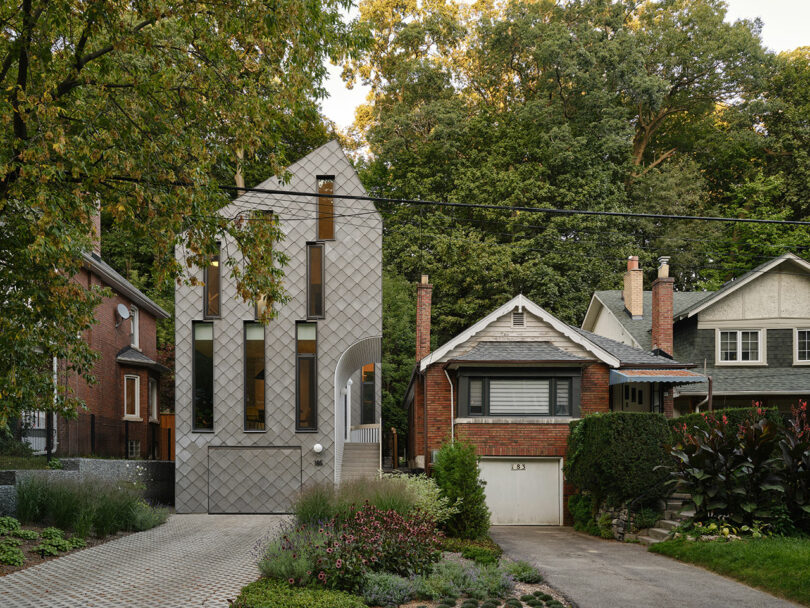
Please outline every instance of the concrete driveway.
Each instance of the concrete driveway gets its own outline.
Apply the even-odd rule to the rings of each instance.
[[[556,588],[580,608],[652,607],[657,608],[721,608],[787,607],[796,605],[700,568],[684,564],[663,556],[647,552],[643,546],[603,540],[575,532],[567,527],[494,526],[491,530],[491,535],[511,558],[529,561],[538,567],[550,585]]]
[[[166,524],[148,531],[134,534],[53,560],[0,578],[0,605],[4,608],[103,608],[138,607],[149,608],[228,607],[228,599],[235,598],[243,586],[259,577],[257,562],[264,542],[273,535],[287,518],[275,515],[172,515]]]

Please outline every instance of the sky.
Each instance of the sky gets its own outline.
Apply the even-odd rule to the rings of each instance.
[[[728,10],[728,20],[761,18],[764,25],[762,35],[764,44],[775,52],[790,50],[800,46],[810,46],[810,0],[727,0]],[[347,89],[340,77],[341,68],[329,65],[329,77],[325,86],[330,96],[322,101],[322,108],[325,115],[343,129],[347,128],[353,122],[355,108],[364,102],[369,89],[357,83],[352,90]]]

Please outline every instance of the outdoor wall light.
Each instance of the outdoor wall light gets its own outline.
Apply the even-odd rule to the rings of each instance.
[[[321,454],[319,453],[323,452],[323,447],[320,443],[313,445],[313,451],[317,454]]]

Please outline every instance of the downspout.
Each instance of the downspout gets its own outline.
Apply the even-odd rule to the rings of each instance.
[[[450,386],[450,399],[449,406],[450,416],[451,438],[451,443],[455,442],[454,441],[454,389],[453,384],[450,378],[446,368],[443,369],[444,373]]]
[[[695,412],[698,413],[700,412],[700,407],[705,404],[708,404],[708,410],[713,412],[713,403],[712,405],[713,397],[713,380],[711,376],[708,376],[708,385],[707,396],[695,406]]]

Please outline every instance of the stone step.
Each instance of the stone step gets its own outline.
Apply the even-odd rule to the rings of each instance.
[[[646,531],[648,533],[645,535],[651,538],[659,540],[665,540],[669,536],[670,530],[662,528],[651,528]]]
[[[644,546],[649,546],[661,542],[660,540],[653,538],[649,536],[639,534],[637,537],[639,543]]]
[[[349,452],[379,452],[379,443],[345,443],[343,447],[344,453]]]
[[[678,521],[668,519],[664,519],[660,520],[656,523],[656,527],[662,529],[671,531],[678,527],[681,523]]]
[[[670,497],[670,498],[684,501],[688,501],[691,500],[691,494],[687,493],[679,492],[674,492]]]

